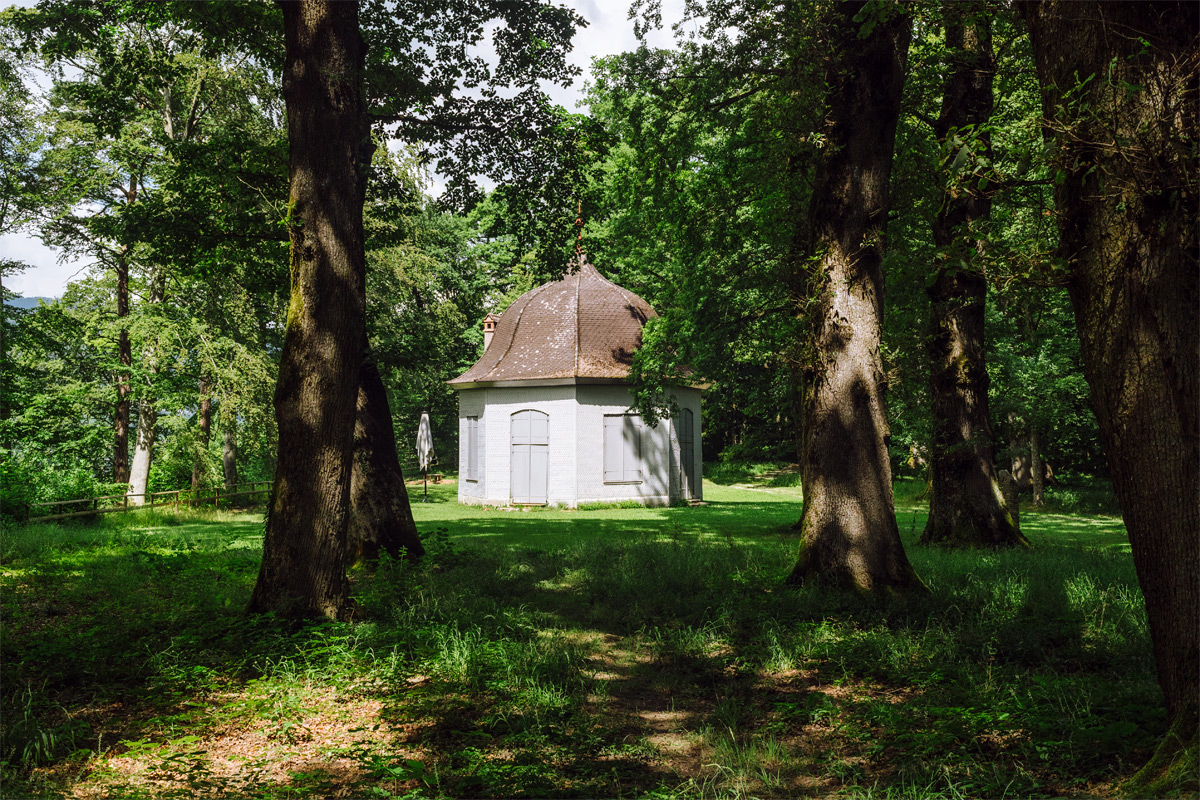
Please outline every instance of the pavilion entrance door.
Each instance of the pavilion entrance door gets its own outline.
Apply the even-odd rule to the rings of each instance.
[[[534,410],[522,410],[511,415],[511,456],[510,460],[511,478],[510,486],[511,502],[515,504],[546,504],[548,500],[548,414]]]
[[[680,418],[678,433],[680,448],[680,459],[682,475],[682,486],[684,498],[689,499],[696,498],[695,475],[694,428],[694,416],[691,409],[683,409]]]

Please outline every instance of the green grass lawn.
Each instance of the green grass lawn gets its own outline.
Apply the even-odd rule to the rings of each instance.
[[[298,625],[242,614],[257,574],[262,520],[254,513],[135,514],[72,526],[37,525],[7,531],[0,547],[3,679],[2,796],[211,797],[1003,797],[1107,795],[1147,757],[1164,724],[1141,600],[1120,519],[1025,512],[1022,524],[1035,546],[1030,552],[949,552],[916,546],[925,516],[919,504],[901,500],[897,515],[908,552],[931,594],[882,602],[779,585],[795,556],[799,490],[769,476],[749,476],[744,484],[705,484],[705,506],[516,511],[458,506],[452,482],[412,491],[414,512],[430,553],[420,565],[387,563],[352,572],[362,616],[357,622]]]
[[[774,542],[798,519],[800,507],[799,489],[753,489],[704,484],[705,504],[693,507],[682,506],[657,508],[605,506],[587,507],[577,510],[535,507],[520,510],[458,505],[456,484],[445,483],[429,487],[429,502],[422,502],[420,489],[412,494],[414,515],[422,531],[443,526],[454,541],[549,549],[575,546],[583,542],[685,536],[708,542],[721,541],[733,536],[746,545],[767,540]]]
[[[692,536],[704,542],[736,537],[741,544],[777,542],[799,518],[802,505],[800,487],[772,486],[768,481],[722,485],[704,482],[704,505],[693,507],[641,508],[612,506],[574,510],[535,507],[520,510],[458,505],[456,484],[448,482],[428,486],[428,502],[423,502],[421,486],[412,492],[414,516],[423,530],[444,526],[453,540],[548,548],[571,546],[591,537]],[[1119,516],[1075,515],[1034,512],[1025,510],[1021,528],[1036,547],[1129,548],[1128,539]],[[897,518],[906,547],[915,545],[927,520],[927,503],[903,499],[905,488],[898,491]]]

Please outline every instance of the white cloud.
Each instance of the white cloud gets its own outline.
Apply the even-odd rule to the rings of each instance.
[[[18,233],[0,236],[0,258],[16,260],[28,264],[29,268],[18,274],[4,277],[4,284],[9,290],[26,297],[61,297],[69,281],[77,277],[87,268],[87,263],[75,260],[60,262],[58,251],[42,244],[37,238]]]
[[[589,79],[591,64],[594,57],[615,54],[634,50],[641,44],[634,35],[634,21],[628,18],[628,4],[624,2],[608,2],[604,0],[578,0],[569,4],[590,24],[576,33],[570,62],[583,70],[583,74],[569,87],[548,86],[547,92],[555,102],[571,111],[578,111],[577,107],[583,96],[584,83]],[[646,44],[652,47],[667,47],[673,43],[672,25],[682,19],[684,0],[665,0],[662,4],[662,28],[648,32]]]

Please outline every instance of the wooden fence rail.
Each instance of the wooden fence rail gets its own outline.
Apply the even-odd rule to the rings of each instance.
[[[223,500],[228,500],[236,497],[262,499],[268,499],[272,484],[268,481],[236,484],[232,489],[217,487],[205,489],[184,489],[147,493],[102,496],[75,500],[40,502],[27,505],[26,520],[31,522],[127,511],[148,508],[175,507],[182,503],[194,506],[208,504],[217,505]],[[72,510],[57,513],[36,514],[36,509],[51,509],[64,506],[77,506]],[[130,503],[130,497],[144,497],[143,503]]]

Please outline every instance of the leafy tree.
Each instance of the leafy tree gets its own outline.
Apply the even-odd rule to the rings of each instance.
[[[231,97],[230,75],[239,69],[225,57],[233,51],[230,39],[203,34],[195,22],[207,20],[210,10],[201,5],[115,2],[108,0],[76,4],[44,0],[35,8],[6,11],[5,28],[15,36],[17,51],[39,61],[53,77],[47,119],[51,146],[39,165],[39,195],[42,205],[42,237],[69,252],[92,258],[100,269],[111,269],[116,276],[116,316],[120,319],[116,347],[113,470],[115,480],[130,480],[128,440],[132,399],[140,394],[139,435],[131,493],[142,494],[148,479],[156,419],[153,382],[144,380],[162,370],[152,356],[160,349],[149,342],[139,348],[153,368],[134,368],[134,344],[130,339],[131,292],[141,291],[143,302],[153,302],[167,291],[169,263],[182,248],[164,248],[164,232],[176,218],[190,218],[170,198],[174,162],[197,138],[220,100]]]
[[[1106,473],[1094,417],[1090,407],[1088,387],[1081,370],[1079,340],[1074,328],[1069,297],[1057,278],[1048,281],[1032,276],[995,294],[993,308],[989,310],[989,325],[993,333],[989,340],[988,367],[992,375],[1001,441],[1007,440],[1005,451],[1023,490],[1034,490],[1034,506],[1042,505],[1042,470],[1032,469],[1033,455],[1060,471],[1065,467],[1093,474]]]
[[[41,132],[32,124],[35,114],[33,99],[23,80],[16,61],[6,49],[0,49],[0,236],[14,232],[28,222],[34,211],[33,204],[34,193],[29,189],[35,178],[38,152],[43,145]],[[2,285],[5,278],[26,269],[26,265],[0,256],[0,425],[9,418],[14,390],[15,365],[9,357],[12,334],[21,327],[20,319],[26,312],[10,306],[8,301],[17,296]],[[11,441],[0,439],[0,446],[11,448]]]
[[[31,464],[53,465],[65,469],[81,465],[98,474],[106,464],[103,384],[108,376],[101,353],[111,346],[111,333],[103,322],[111,307],[107,286],[97,286],[95,281],[82,281],[71,285],[62,299],[40,305],[9,321],[9,367],[10,388],[6,396],[9,412],[2,422],[2,442],[21,460]]]
[[[478,2],[447,10],[442,4],[416,1],[392,7],[382,3],[365,4],[361,24],[357,7],[307,0],[283,5],[286,52],[284,95],[288,110],[291,187],[289,193],[292,287],[276,403],[280,442],[274,495],[267,522],[263,562],[250,610],[343,617],[351,612],[345,568],[356,393],[365,344],[365,274],[362,215],[371,150],[371,122],[392,123],[405,141],[423,143],[449,180],[451,200],[468,201],[473,196],[466,176],[486,170],[494,179],[536,175],[541,166],[521,145],[557,131],[557,123],[536,83],[543,78],[563,80],[571,76],[562,54],[578,19],[569,11],[533,2]],[[467,50],[482,41],[486,25],[495,18],[504,23],[492,34],[501,60],[495,72]],[[519,88],[514,98],[502,95],[500,84]],[[477,89],[476,100],[460,94],[463,86]]]
[[[263,558],[249,609],[254,612],[278,611],[289,615],[346,618],[351,612],[346,566],[356,396],[365,345],[363,205],[372,145],[363,94],[365,44],[359,30],[358,5],[308,1],[283,4],[286,49],[283,92],[288,111],[289,173],[288,231],[291,238],[291,292],[275,402],[279,433],[279,458],[265,532]]]
[[[1200,586],[1200,542],[1194,533],[1200,528],[1200,339],[1200,262],[1194,213],[1200,196],[1197,170],[1195,80],[1200,42],[1200,18],[1194,5],[1174,2],[1122,5],[1044,1],[1023,6],[1042,88],[1046,133],[1054,148],[1061,253],[1068,265],[1070,291],[1087,379],[1144,594],[1159,676],[1171,727],[1151,762],[1124,788],[1132,794],[1158,793],[1182,787],[1195,792],[1200,714]]]
[[[892,503],[878,334],[883,301],[880,261],[892,143],[902,84],[908,21],[890,16],[883,6],[760,5],[723,2],[688,4],[702,30],[674,51],[640,50],[604,64],[592,105],[609,120],[616,143],[597,173],[613,215],[598,230],[613,261],[623,264],[621,281],[656,304],[661,316],[647,325],[634,368],[643,414],[670,414],[665,387],[697,375],[738,384],[737,371],[759,394],[748,415],[771,420],[798,439],[805,486],[804,544],[792,581],[819,577],[867,590],[918,584],[900,545]],[[843,370],[866,376],[853,390],[839,378]],[[854,520],[839,519],[838,507],[865,511]],[[836,316],[854,307],[852,324],[838,325]],[[656,6],[648,3],[644,15],[652,23]]]
[[[31,94],[24,82],[16,59],[6,50],[0,50],[0,236],[10,233],[25,225],[34,214],[35,193],[31,189],[35,180],[39,149],[44,145],[42,133],[33,123],[36,113]],[[0,275],[5,276],[24,267],[4,259],[0,264]]]
[[[798,327],[789,299],[793,293],[784,268],[796,214],[801,214],[807,195],[807,164],[816,150],[811,135],[817,124],[812,58],[802,33],[806,9],[758,15],[752,8],[730,3],[698,38],[679,41],[677,50],[640,50],[597,62],[590,107],[610,138],[596,147],[601,156],[584,201],[584,243],[596,263],[653,304],[660,315],[648,323],[634,364],[635,394],[647,419],[670,414],[669,385],[699,378],[711,383],[705,402],[705,448],[750,456],[785,457],[795,452],[795,343]],[[746,36],[736,41],[716,38],[731,14]]]

